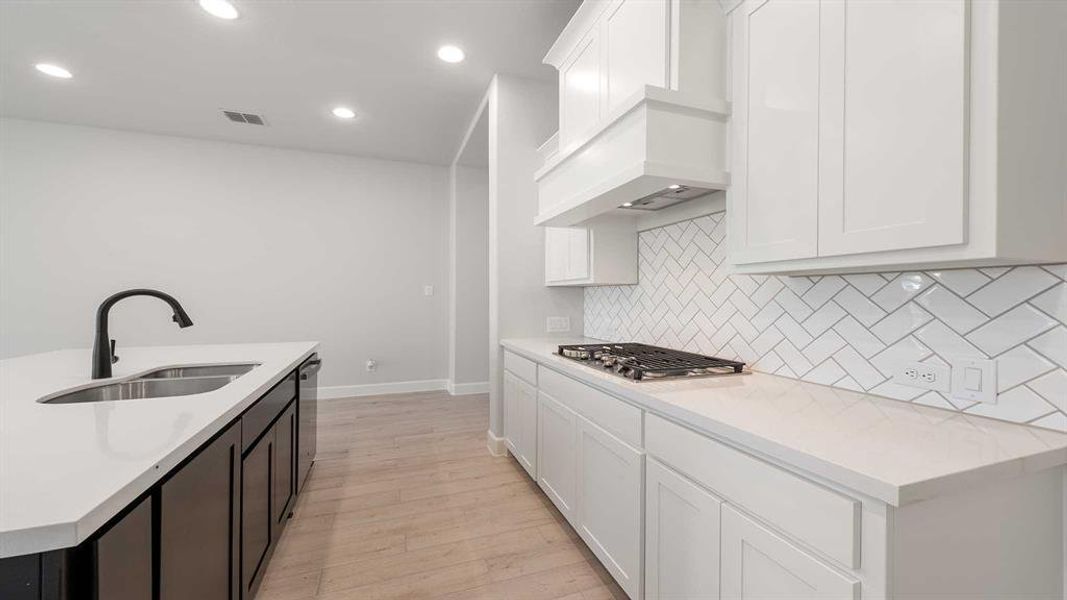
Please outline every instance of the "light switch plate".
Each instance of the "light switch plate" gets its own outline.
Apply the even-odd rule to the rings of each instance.
[[[556,316],[554,317],[547,317],[546,322],[546,329],[548,333],[555,333],[570,332],[570,321],[569,317],[562,316]]]
[[[964,358],[951,359],[952,369],[952,379],[951,394],[953,398],[969,401],[996,404],[997,400],[997,369],[995,360]]]

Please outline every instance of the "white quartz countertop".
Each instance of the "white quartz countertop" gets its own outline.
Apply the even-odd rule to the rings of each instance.
[[[634,382],[553,354],[559,344],[596,342],[587,338],[565,339],[508,339],[500,342],[506,349],[665,417],[778,462],[815,475],[896,506],[962,490],[986,482],[1067,464],[1067,434],[968,415],[760,373],[696,379]]]
[[[262,364],[225,386],[212,392],[178,397],[65,404],[40,404],[37,400],[53,393],[94,383],[90,378],[90,350],[62,350],[0,361],[0,558],[75,546],[89,536],[236,417],[316,350],[317,342],[124,348],[119,362],[114,365],[114,380],[160,368],[177,365],[252,362]]]

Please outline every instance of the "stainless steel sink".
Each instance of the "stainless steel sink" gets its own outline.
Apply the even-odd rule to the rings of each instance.
[[[40,403],[59,404],[157,398],[184,396],[214,391],[230,383],[258,366],[258,362],[233,364],[170,367],[153,371],[133,379],[108,383],[54,395],[40,399]]]
[[[194,366],[182,366],[160,369],[143,375],[138,379],[164,379],[223,376],[240,376],[260,365],[256,363],[239,363],[233,364]]]

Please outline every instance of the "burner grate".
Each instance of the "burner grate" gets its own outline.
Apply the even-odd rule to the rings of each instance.
[[[637,380],[649,378],[676,376],[697,376],[728,372],[741,373],[745,363],[703,355],[636,343],[610,344],[560,345],[558,355],[580,361],[598,362],[605,368],[610,368],[621,375]]]

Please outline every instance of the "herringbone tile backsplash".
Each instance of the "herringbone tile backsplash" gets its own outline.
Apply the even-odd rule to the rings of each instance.
[[[589,287],[585,292],[585,335],[613,341],[636,341],[743,360],[756,370],[984,416],[1067,431],[1067,264],[1054,265],[812,277],[753,276],[733,274],[725,260],[727,250],[725,213],[718,213],[640,233],[638,286]],[[978,404],[891,382],[892,374],[901,362],[921,361],[945,365],[954,357],[996,358],[998,362],[998,403]]]

